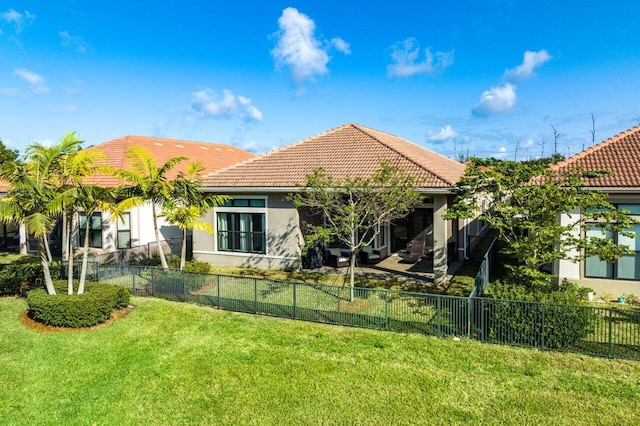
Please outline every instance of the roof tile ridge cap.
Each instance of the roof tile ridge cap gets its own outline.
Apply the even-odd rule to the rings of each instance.
[[[455,185],[457,182],[453,182],[432,170],[426,168],[421,164],[420,164],[413,159],[382,141],[377,137],[367,131],[367,130],[371,130],[382,133],[394,138],[400,139],[405,142],[435,155],[451,161],[455,161],[434,151],[428,149],[401,137],[387,132],[381,131],[356,124],[350,124],[355,128],[373,138],[381,144],[390,149],[417,166],[422,169],[440,179],[450,185]]]
[[[162,137],[149,136],[137,135],[128,135],[124,138],[141,139],[151,141],[157,140],[158,141],[163,141],[179,143],[194,144],[200,145],[204,144],[209,145],[217,145],[227,147],[232,147],[241,150],[241,149],[233,145],[218,143],[220,142],[195,141],[191,140],[181,139]]]
[[[556,170],[562,167],[567,166],[581,158],[591,154],[604,148],[636,132],[640,132],[640,125],[636,125],[630,129],[628,129],[600,142],[599,143],[584,150],[562,161],[552,165],[549,167],[553,170]]]
[[[215,171],[210,172],[206,177],[209,178],[235,168],[266,158],[270,157],[287,149],[293,148],[306,142],[325,135],[341,128],[349,126],[349,124],[333,128],[328,130],[302,139],[294,142],[293,143],[276,148],[266,153],[260,155],[256,155],[250,158]]]

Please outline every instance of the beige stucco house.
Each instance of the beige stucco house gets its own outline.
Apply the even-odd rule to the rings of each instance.
[[[561,171],[579,167],[585,171],[609,170],[610,174],[602,177],[586,179],[588,186],[608,194],[608,201],[619,209],[627,210],[635,218],[640,220],[640,126],[637,126],[608,139],[553,166],[554,170]],[[565,278],[569,280],[594,289],[597,293],[610,292],[614,295],[631,294],[640,295],[640,238],[629,238],[622,235],[612,234],[602,235],[598,229],[586,230],[574,229],[575,234],[585,232],[589,235],[613,239],[619,244],[628,246],[632,252],[613,263],[607,263],[594,256],[589,256],[585,253],[587,259],[577,262],[563,260],[554,265],[554,272],[561,279]],[[578,210],[560,216],[563,223],[570,223],[568,214],[581,214]],[[635,224],[631,231],[640,237],[640,224]]]
[[[384,257],[407,248],[412,239],[428,230],[434,258],[434,275],[437,282],[445,278],[448,256],[458,257],[459,250],[465,251],[464,224],[457,221],[445,221],[442,217],[453,198],[452,189],[464,172],[464,165],[397,136],[356,124],[347,124],[300,141],[209,175],[205,183],[206,191],[232,196],[233,200],[224,206],[215,208],[204,218],[215,227],[215,235],[195,231],[193,235],[193,258],[219,265],[273,269],[297,268],[300,264],[304,222],[312,219],[303,211],[299,211],[286,199],[286,195],[298,190],[296,185],[304,183],[308,174],[319,166],[337,180],[347,175],[367,177],[373,175],[383,161],[403,170],[416,178],[424,199],[406,219],[387,224],[374,243],[374,248]]]

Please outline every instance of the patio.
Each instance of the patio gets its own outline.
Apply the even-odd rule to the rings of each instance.
[[[435,287],[434,280],[433,263],[433,259],[425,257],[416,262],[403,262],[403,258],[406,253],[401,252],[392,254],[392,255],[375,264],[357,265],[355,271],[356,277],[364,277],[371,280],[389,280],[418,286]],[[325,265],[318,269],[327,275],[336,275],[336,283],[341,283],[339,277],[342,276],[348,280],[349,268],[348,266],[338,268]],[[461,261],[455,261],[450,264],[447,271],[447,277],[446,282],[448,283],[462,263]]]

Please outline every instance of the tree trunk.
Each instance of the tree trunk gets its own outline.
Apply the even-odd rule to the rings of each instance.
[[[349,302],[353,303],[355,299],[355,277],[356,257],[356,253],[355,251],[351,251],[350,262],[350,297]]]
[[[68,218],[65,212],[63,219],[65,227],[63,227],[65,236],[63,234],[64,249],[66,256],[68,264],[68,268],[67,272],[68,276],[68,294],[73,294],[73,251],[70,237],[71,233],[72,223],[69,223]]]
[[[168,266],[160,241],[160,235],[158,226],[157,222],[157,218],[155,204],[152,204],[152,211],[153,223],[156,239],[157,248],[159,252],[160,257],[162,266],[165,272],[169,271],[168,270]]]
[[[79,282],[78,290],[78,294],[83,294],[85,285],[87,266],[88,257],[89,241],[89,221],[87,221],[86,224],[84,243],[83,250],[83,255],[82,264]]]
[[[44,248],[45,244],[45,240],[43,237],[40,244],[40,256],[41,262],[43,269],[43,273],[47,292],[51,295],[55,295],[56,293],[55,289],[52,282],[49,266]]]
[[[48,236],[45,234],[43,237],[44,245],[46,252],[47,258],[50,265],[53,261],[50,249],[48,240]]]
[[[185,228],[183,231],[183,235],[181,251],[181,255],[180,270],[184,270],[185,265],[186,261],[187,241],[187,231]]]
[[[20,254],[26,255],[28,252],[28,244],[27,237],[26,224],[21,220],[19,224],[19,246]]]

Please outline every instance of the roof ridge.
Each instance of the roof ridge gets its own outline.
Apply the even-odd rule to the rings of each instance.
[[[129,134],[103,142],[101,144],[122,139],[129,141],[130,140],[141,139],[151,141],[155,140],[160,141],[166,141],[170,142],[190,144],[199,145],[218,145],[240,149],[240,148],[230,144],[226,144],[217,142],[201,141],[197,141],[182,139],[171,138],[139,135],[133,135]]]
[[[347,126],[350,124],[339,126],[314,135],[301,139],[290,144],[284,145],[280,147],[274,149],[268,152],[248,159],[243,161],[209,173],[206,177],[211,177],[218,174],[235,168],[247,164],[249,164],[255,161],[273,156],[274,155],[285,149],[290,149],[288,148],[294,147],[314,138],[318,137],[323,136],[331,132]]]
[[[396,135],[386,132],[377,130],[353,123],[350,123],[353,127],[373,138],[380,143],[425,171],[431,174],[445,182],[451,185],[455,185],[457,182],[452,182],[447,178],[443,177],[440,173],[435,172],[434,170],[428,169],[404,153],[391,146],[369,132],[364,130],[365,129],[385,134],[392,137],[400,139],[404,142],[417,147],[430,153],[448,160],[455,161],[434,151],[428,149],[413,142]]]
[[[550,166],[552,170],[556,170],[566,166],[570,166],[572,162],[573,163],[582,158],[609,146],[610,145],[622,139],[627,136],[636,132],[640,132],[640,124],[621,132],[609,138],[602,141],[597,144],[582,151],[566,159]]]

